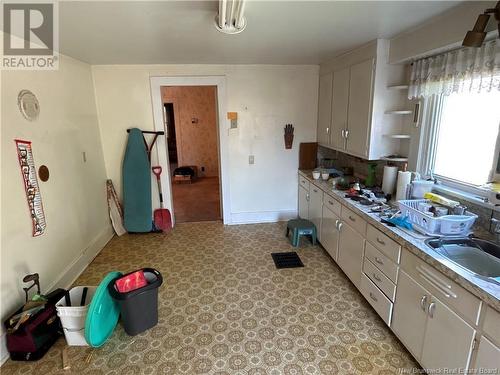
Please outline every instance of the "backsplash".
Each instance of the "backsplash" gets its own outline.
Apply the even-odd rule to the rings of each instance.
[[[388,163],[384,161],[369,161],[343,153],[320,146],[318,146],[318,166],[323,167],[322,160],[325,159],[331,159],[335,168],[339,169],[343,167],[352,167],[354,171],[354,175],[361,180],[363,180],[367,177],[368,169],[368,164],[377,164],[376,171],[376,184],[381,186],[383,175],[383,167]]]
[[[387,162],[385,161],[369,161],[320,146],[318,148],[318,166],[323,167],[322,160],[325,159],[331,159],[334,167],[338,169],[345,167],[352,167],[354,171],[354,176],[362,180],[366,178],[368,171],[368,164],[375,163],[377,164],[376,171],[376,182],[379,187],[382,183],[383,173],[383,169]],[[479,230],[484,238],[484,231],[490,232],[494,229],[491,224],[491,218],[494,217],[500,220],[500,212],[497,212],[490,208],[488,208],[467,200],[463,200],[463,204],[468,207],[469,211],[479,216],[474,226],[474,230]],[[456,197],[439,192],[437,193],[449,199],[461,201]]]

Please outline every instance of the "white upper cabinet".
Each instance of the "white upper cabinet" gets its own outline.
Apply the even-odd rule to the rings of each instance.
[[[332,95],[333,73],[330,72],[324,75],[320,76],[319,85],[318,121],[317,134],[317,142],[327,147],[330,143],[330,136],[332,99]]]
[[[331,119],[332,117],[330,135],[330,145],[335,149],[341,150],[345,148],[345,131],[347,128],[348,114],[349,94],[350,68],[345,68],[334,72],[333,79],[333,97]]]
[[[346,151],[351,154],[368,158],[368,149],[372,107],[373,81],[375,63],[374,59],[370,59],[351,66],[350,71],[349,99],[348,118],[348,125],[346,131]]]
[[[390,110],[399,109],[401,99],[399,94],[395,95],[395,91],[388,88],[393,83],[405,79],[405,69],[403,65],[388,65],[389,41],[380,39],[340,56],[320,66],[320,85],[318,113],[318,142],[323,146],[327,147],[369,160],[375,160],[398,152],[400,145],[389,136],[400,132],[403,121],[400,117],[389,114]]]

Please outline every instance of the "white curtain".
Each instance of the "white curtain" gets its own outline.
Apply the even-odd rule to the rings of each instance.
[[[416,61],[412,64],[408,97],[411,99],[430,96],[434,94],[441,94],[448,95],[455,92],[481,92],[500,91],[500,41],[496,39],[485,43],[479,48],[468,47]]]

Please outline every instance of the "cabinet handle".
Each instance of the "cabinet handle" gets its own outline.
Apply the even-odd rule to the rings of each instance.
[[[328,200],[328,203],[333,206],[335,204],[330,200]]]
[[[374,296],[372,292],[369,293],[370,298],[376,302],[378,302],[378,299]]]
[[[433,301],[429,306],[428,309],[428,315],[431,319],[432,318],[434,317],[434,313],[436,305]]]
[[[343,128],[341,131],[341,137],[344,138],[345,138],[345,131]]]
[[[356,219],[349,215],[349,217],[348,218],[353,222],[357,221],[356,220]]]
[[[447,284],[443,284],[445,283],[439,278],[428,271],[422,267],[417,267],[417,271],[419,272],[420,276],[444,295],[445,297],[450,298],[450,297],[457,298],[457,295],[451,291],[451,285]]]
[[[345,138],[347,139],[349,135],[349,130],[345,130]]]
[[[313,189],[313,192],[317,193],[319,191],[317,189]]]
[[[309,201],[310,197],[310,195],[308,194],[306,194],[306,200]]]
[[[376,264],[377,263],[381,265],[385,264],[384,263],[379,257],[375,257]]]
[[[328,126],[326,129],[326,132],[328,135],[330,130]]]
[[[340,221],[338,221],[337,227],[338,231],[340,231],[343,225],[344,224]]]
[[[376,240],[379,244],[384,245],[385,245],[385,243],[382,239],[381,241],[377,236]]]
[[[376,281],[380,282],[382,281],[381,279],[377,274],[373,273],[373,277]]]
[[[306,182],[305,180],[301,180],[301,181],[304,185]]]
[[[338,230],[339,221],[337,218],[335,221],[335,228],[337,228]]]
[[[427,308],[427,297],[428,299],[427,295],[423,295],[420,301],[420,305],[423,311],[425,312]]]

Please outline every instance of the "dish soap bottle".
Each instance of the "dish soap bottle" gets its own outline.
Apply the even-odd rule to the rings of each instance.
[[[375,163],[369,163],[368,166],[368,173],[367,177],[365,181],[365,186],[368,187],[374,187],[376,183],[376,170],[377,164]]]

